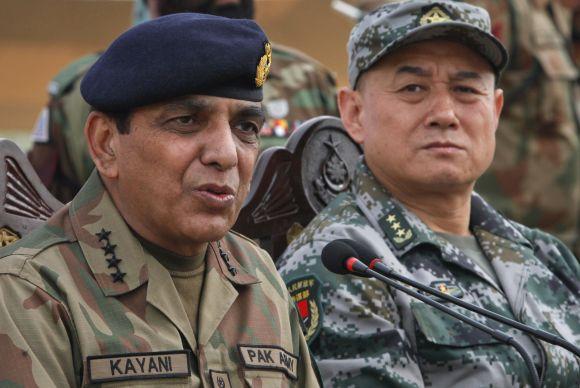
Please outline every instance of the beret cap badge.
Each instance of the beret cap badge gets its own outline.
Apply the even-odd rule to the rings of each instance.
[[[430,24],[443,22],[451,20],[450,16],[438,6],[435,6],[424,13],[420,20],[420,25]]]
[[[265,42],[264,46],[265,54],[261,57],[257,67],[255,81],[256,87],[262,87],[266,80],[269,73],[272,59],[272,51],[270,42]]]

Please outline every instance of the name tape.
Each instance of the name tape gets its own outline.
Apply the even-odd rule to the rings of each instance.
[[[112,381],[142,379],[165,378],[187,377],[191,375],[191,353],[187,350],[181,350],[177,351],[172,351],[141,353],[117,354],[113,355],[93,356],[87,357],[88,371],[89,379],[91,383],[99,383]]]

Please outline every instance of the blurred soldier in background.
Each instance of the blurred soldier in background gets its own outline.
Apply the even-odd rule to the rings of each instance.
[[[466,2],[486,8],[491,15],[493,33],[509,51],[510,62],[501,79],[499,87],[505,91],[505,102],[497,134],[497,146],[494,160],[491,166],[477,182],[476,191],[482,195],[498,210],[508,217],[531,227],[536,227],[555,235],[574,251],[576,257],[580,256],[580,178],[579,125],[580,97],[574,97],[574,85],[578,80],[579,73],[571,55],[573,30],[577,41],[580,31],[579,0],[470,0]],[[379,4],[391,2],[386,0],[357,0],[350,3],[367,13]],[[580,48],[576,47],[574,55],[580,59]]]
[[[41,111],[33,136],[33,146],[29,154],[30,161],[46,186],[62,202],[69,202],[88,177],[94,166],[88,152],[82,131],[90,108],[80,96],[80,83],[85,73],[101,54],[96,53],[81,58],[64,69],[49,84],[49,104]],[[261,148],[284,144],[287,137],[301,122],[319,115],[337,115],[335,77],[320,63],[300,52],[277,44],[272,44],[272,66],[268,80],[264,86],[264,105],[267,118],[261,132]],[[253,0],[135,0],[134,22],[138,23],[148,19],[173,13],[188,12],[208,13],[233,18],[253,18]]]

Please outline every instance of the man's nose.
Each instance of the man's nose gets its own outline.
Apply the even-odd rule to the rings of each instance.
[[[220,170],[226,170],[235,167],[238,162],[237,148],[235,136],[231,129],[230,124],[227,120],[219,120],[208,132],[205,138],[201,158],[202,164],[214,166]]]
[[[456,113],[456,107],[454,99],[449,90],[439,90],[434,92],[431,105],[430,110],[426,118],[426,126],[435,129],[458,129],[459,123]]]

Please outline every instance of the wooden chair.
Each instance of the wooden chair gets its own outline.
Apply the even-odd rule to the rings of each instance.
[[[56,210],[63,206],[45,187],[31,165],[26,156],[15,143],[7,139],[0,139],[0,247],[10,244],[24,236],[47,220]]]
[[[251,238],[258,240],[261,246],[268,251],[275,260],[280,256],[290,241],[307,225],[309,221],[340,193],[347,190],[352,180],[355,165],[362,152],[360,146],[353,141],[346,132],[339,118],[328,116],[320,116],[307,121],[291,134],[285,147],[273,147],[266,150],[261,154],[255,170],[249,195],[241,211],[234,229]]]
[[[339,118],[321,115],[304,123],[289,137],[285,147],[275,147],[267,149],[259,156],[249,194],[234,229],[258,242],[275,258],[279,257],[291,239],[305,227],[311,219],[339,193],[348,189],[352,179],[355,164],[361,153],[360,147],[349,138]],[[41,224],[63,205],[49,193],[23,153],[15,143],[6,139],[0,139],[0,246],[6,245],[22,237]]]

